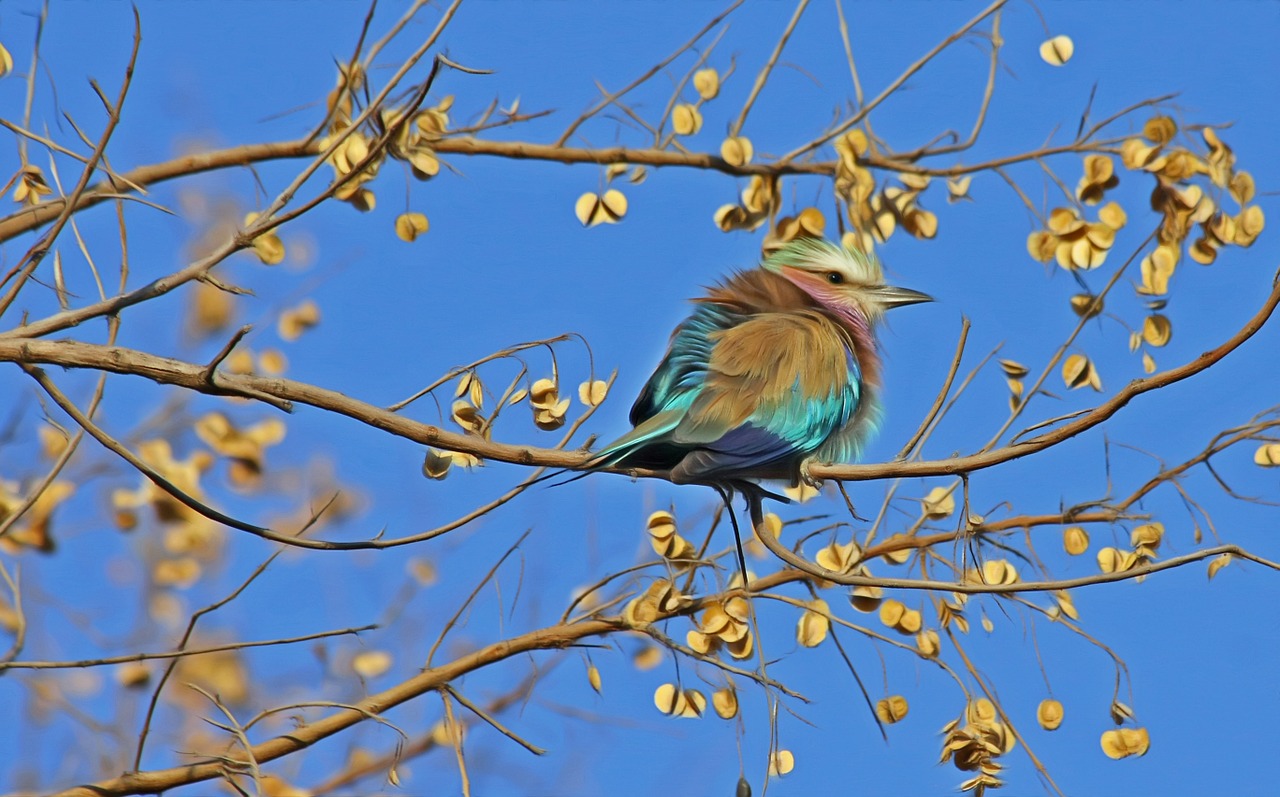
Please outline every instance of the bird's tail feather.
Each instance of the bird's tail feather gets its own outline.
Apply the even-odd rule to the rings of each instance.
[[[535,479],[530,486],[561,476],[573,470],[580,471],[563,481],[556,482],[550,486],[559,486],[576,481],[600,470],[619,464],[630,454],[645,445],[650,444],[674,430],[684,415],[684,410],[668,410],[657,414],[643,422],[626,434],[599,450],[589,461],[579,468],[574,469],[561,469]]]
[[[601,449],[596,454],[597,467],[617,464],[629,454],[643,446],[655,443],[676,429],[685,416],[686,409],[673,409],[660,412],[645,420],[629,432]]]

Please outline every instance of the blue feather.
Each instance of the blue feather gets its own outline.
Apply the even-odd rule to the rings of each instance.
[[[672,335],[667,355],[645,385],[630,411],[630,420],[633,426],[638,426],[649,418],[684,401],[685,408],[691,403],[705,378],[713,347],[711,334],[734,327],[746,319],[746,315],[733,312],[722,304],[699,304],[691,316],[681,323]]]
[[[815,452],[854,417],[861,400],[861,370],[851,349],[846,347],[847,380],[828,396],[804,396],[798,376],[790,392],[791,400],[774,405],[757,407],[746,421],[711,440],[691,438],[681,425],[702,394],[717,333],[733,328],[751,317],[722,304],[704,303],[674,331],[667,355],[652,375],[631,409],[633,431],[598,452],[599,464],[673,468],[679,465],[681,480],[710,481],[753,472],[786,467]]]

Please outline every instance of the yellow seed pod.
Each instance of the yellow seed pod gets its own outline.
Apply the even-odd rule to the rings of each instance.
[[[1142,334],[1143,339],[1150,345],[1156,347],[1163,347],[1170,341],[1172,333],[1171,321],[1165,316],[1160,314],[1154,314],[1144,319]]]
[[[1256,191],[1254,180],[1248,172],[1240,171],[1234,174],[1229,183],[1229,190],[1232,197],[1243,207],[1254,198]]]
[[[797,625],[797,642],[806,647],[815,647],[825,639],[828,633],[830,625],[829,614],[829,606],[825,601],[818,599],[809,604],[810,608],[803,613]]]
[[[936,630],[929,629],[921,632],[916,635],[917,650],[924,656],[928,658],[932,658],[937,656],[940,650],[940,637]]]
[[[1068,207],[1060,207],[1052,210],[1049,217],[1048,224],[1049,231],[1058,236],[1069,236],[1085,228],[1086,224],[1080,219],[1076,210]]]
[[[681,718],[699,718],[705,710],[706,700],[705,696],[697,690],[689,689],[681,690],[676,685],[668,683],[662,685],[655,691],[654,698],[655,705],[662,713]]]
[[[887,562],[894,564],[902,564],[908,561],[913,554],[913,547],[895,547],[895,549],[884,554],[882,558]],[[886,545],[899,543],[908,539],[906,535],[902,534],[896,534],[891,536],[884,541]]]
[[[1102,297],[1089,294],[1074,294],[1070,300],[1071,307],[1074,313],[1081,318],[1093,318],[1101,314],[1104,308],[1104,301]]]
[[[713,707],[719,717],[726,719],[730,719],[734,717],[738,714],[738,701],[735,690],[731,688],[724,688],[713,693],[712,698]]]
[[[970,188],[972,177],[971,175],[966,175],[961,177],[949,178],[946,183],[948,191],[948,202],[954,202],[969,198],[968,193]]]
[[[1112,547],[1107,547],[1099,551],[1097,557],[1100,570],[1105,573],[1124,572],[1134,568],[1138,563],[1138,557],[1131,551],[1121,551]]]
[[[1019,576],[1015,567],[1006,560],[989,560],[983,564],[983,583],[999,585],[1012,584],[1019,582]]]
[[[1007,378],[1014,379],[1021,379],[1025,377],[1029,374],[1029,369],[1022,363],[1009,359],[1000,359],[998,363]]]
[[[1224,553],[1211,560],[1207,568],[1208,578],[1211,579],[1224,567],[1232,561],[1232,555],[1229,553]]]
[[[1151,118],[1144,124],[1143,135],[1146,139],[1158,145],[1163,145],[1171,141],[1177,131],[1176,123],[1168,116],[1159,115]]]
[[[693,630],[689,630],[686,635],[686,642],[689,648],[702,655],[710,655],[719,649],[721,642],[719,638]]]
[[[281,313],[277,325],[277,331],[281,339],[291,342],[299,338],[303,332],[316,326],[320,320],[320,312],[318,306],[313,300],[307,299],[295,308],[288,309]]]
[[[990,700],[984,697],[971,701],[968,705],[966,711],[969,722],[978,725],[989,725],[995,722],[997,715],[996,707]]]
[[[1076,608],[1069,592],[1062,590],[1058,590],[1053,593],[1058,610],[1064,615],[1073,620],[1079,620],[1079,613]]]
[[[1243,247],[1251,246],[1265,226],[1265,216],[1260,206],[1254,205],[1242,210],[1235,219],[1236,231],[1234,243]]]
[[[677,531],[675,517],[669,511],[658,511],[651,514],[645,523],[649,533],[655,540],[669,540]]]
[[[1086,386],[1093,387],[1096,391],[1101,391],[1101,381],[1093,364],[1086,356],[1079,354],[1073,354],[1066,358],[1062,368],[1062,378],[1067,387],[1074,389]]]
[[[884,625],[892,628],[897,626],[907,609],[905,605],[895,599],[890,599],[885,601],[880,605],[879,612],[879,619]]]
[[[1041,230],[1030,233],[1027,240],[1027,250],[1031,257],[1037,261],[1046,263],[1053,259],[1058,242],[1057,238],[1050,231]]]
[[[693,85],[702,100],[707,101],[714,99],[718,95],[720,88],[720,76],[715,68],[706,68],[696,72],[693,77]]]
[[[1049,697],[1041,702],[1037,710],[1037,720],[1042,728],[1051,731],[1055,730],[1061,725],[1064,713],[1062,704],[1058,701]]]
[[[422,469],[423,475],[428,478],[435,480],[441,480],[446,477],[454,459],[446,453],[429,447]]]
[[[652,669],[659,665],[663,658],[663,649],[655,645],[647,645],[639,650],[633,657],[632,662],[638,671],[647,671]]]
[[[815,557],[815,562],[823,568],[836,572],[847,572],[860,554],[860,549],[854,541],[847,543],[840,543],[834,542],[819,551]]]
[[[904,718],[910,709],[906,698],[900,695],[895,695],[878,701],[875,709],[878,718],[886,724],[893,724]]]
[[[1261,467],[1275,467],[1280,466],[1280,443],[1270,443],[1261,445],[1255,452],[1254,457],[1254,462]]]
[[[1065,35],[1059,35],[1044,41],[1039,48],[1039,53],[1042,59],[1047,63],[1054,66],[1063,66],[1070,60],[1074,53],[1074,44],[1071,38]]]
[[[1161,244],[1149,255],[1141,261],[1142,287],[1141,292],[1150,295],[1162,295],[1168,293],[1168,283],[1174,272],[1180,256],[1180,251],[1178,247],[1165,244]]]
[[[693,104],[682,103],[675,106],[672,110],[671,118],[673,131],[678,135],[683,136],[693,135],[700,131],[703,121],[700,111]]]
[[[1150,548],[1157,548],[1160,544],[1162,540],[1164,532],[1163,524],[1157,522],[1142,525],[1135,527],[1131,533],[1131,543],[1134,547],[1143,546]]]
[[[1064,531],[1064,547],[1067,553],[1071,555],[1079,555],[1084,553],[1089,548],[1089,536],[1086,530],[1081,527],[1070,527]]]
[[[607,394],[608,386],[604,380],[594,380],[590,381],[585,381],[579,385],[578,393],[580,401],[585,405],[590,406],[597,406],[603,402]]]
[[[751,162],[754,153],[751,141],[743,136],[730,136],[723,141],[720,148],[721,156],[731,166],[739,167]]]
[[[916,634],[922,627],[922,615],[920,611],[913,609],[906,609],[903,613],[895,627],[900,632],[906,634]]]
[[[615,189],[608,189],[602,196],[592,192],[587,192],[580,196],[575,204],[575,215],[584,226],[591,227],[603,223],[615,223],[621,220],[627,212],[628,204],[625,195]]]
[[[392,657],[388,652],[377,650],[366,650],[356,655],[353,659],[351,664],[353,671],[364,678],[375,678],[385,673],[391,668],[393,661]]]
[[[884,591],[878,586],[858,586],[853,589],[850,595],[850,604],[858,611],[868,613],[875,611],[879,608]]]
[[[931,519],[942,519],[951,515],[955,509],[955,502],[954,498],[955,486],[950,487],[934,487],[922,501],[922,508],[925,516]]]
[[[395,221],[395,230],[398,237],[405,242],[413,242],[420,235],[428,230],[429,224],[427,217],[419,212],[408,212],[398,215]]]
[[[736,641],[727,642],[726,647],[731,657],[740,660],[750,658],[754,650],[754,638],[749,632],[740,639]]]
[[[1121,206],[1117,203],[1112,201],[1102,207],[1099,211],[1098,217],[1100,222],[1112,230],[1119,230],[1127,223],[1127,215]]]
[[[769,771],[769,776],[784,776],[790,773],[794,768],[794,756],[792,752],[788,750],[779,750],[771,756]]]
[[[1109,757],[1117,760],[1131,756],[1143,756],[1149,750],[1150,742],[1148,731],[1144,728],[1120,728],[1107,731],[1102,734],[1100,741],[1104,753]]]
[[[138,689],[147,685],[151,678],[151,671],[145,662],[131,662],[119,666],[115,669],[114,676],[117,683],[124,688]]]

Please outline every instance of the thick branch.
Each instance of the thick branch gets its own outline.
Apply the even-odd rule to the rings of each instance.
[[[6,338],[0,335],[0,361],[92,369],[141,376],[161,384],[168,384],[203,393],[259,398],[264,395],[333,412],[419,443],[472,454],[486,459],[524,465],[577,469],[591,460],[586,453],[497,443],[478,436],[452,433],[435,426],[415,421],[338,392],[291,380],[219,372],[215,385],[209,382],[202,366],[125,348],[64,340],[55,341]],[[849,480],[952,475],[977,471],[1050,448],[1105,422],[1137,396],[1179,382],[1211,367],[1255,334],[1267,322],[1280,300],[1280,282],[1276,282],[1262,307],[1234,336],[1191,362],[1130,383],[1096,408],[1039,436],[988,451],[941,460],[816,466],[811,469],[813,477]],[[637,476],[664,477],[661,472],[636,469],[627,472]]]
[[[470,453],[482,458],[518,464],[570,467],[582,464],[588,457],[578,452],[494,443],[480,436],[454,433],[408,418],[338,392],[293,380],[218,372],[214,385],[205,378],[204,366],[124,348],[64,340],[0,339],[0,360],[28,364],[40,363],[134,375],[162,384],[172,385],[207,394],[253,398],[264,395],[337,413],[421,444]]]

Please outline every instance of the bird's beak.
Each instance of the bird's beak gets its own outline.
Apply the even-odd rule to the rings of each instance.
[[[934,301],[933,297],[927,294],[907,288],[885,285],[873,288],[869,291],[876,301],[886,309],[920,303]]]

